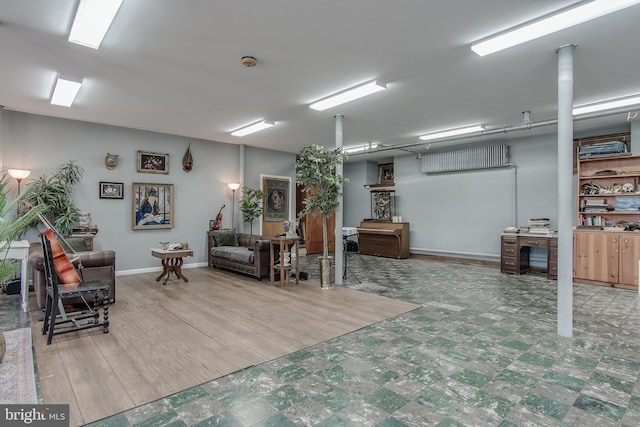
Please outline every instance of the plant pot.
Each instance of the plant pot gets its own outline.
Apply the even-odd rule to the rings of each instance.
[[[320,268],[320,283],[322,289],[333,289],[332,267],[332,263],[333,257],[329,256],[327,257],[319,256]]]

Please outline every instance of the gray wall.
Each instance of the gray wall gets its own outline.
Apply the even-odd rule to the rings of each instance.
[[[205,232],[223,204],[227,206],[223,211],[223,227],[230,227],[232,194],[226,183],[242,180],[240,169],[240,146],[196,139],[8,111],[0,111],[0,144],[3,170],[10,168],[30,169],[33,173],[23,183],[44,174],[50,175],[56,167],[68,160],[76,160],[86,171],[84,178],[74,189],[74,199],[81,210],[91,213],[93,223],[100,227],[94,243],[96,249],[114,249],[117,253],[116,267],[119,273],[130,273],[158,269],[159,260],[151,257],[150,248],[159,246],[159,241],[188,242],[194,250],[194,257],[185,260],[186,264],[206,265]],[[132,186],[133,182],[174,184],[174,228],[155,230],[132,230]],[[247,186],[260,186],[257,176],[261,173],[293,176],[293,169],[287,165],[296,155],[252,148],[244,151],[247,176],[243,179]],[[170,153],[169,175],[139,173],[136,171],[137,150]],[[99,181],[124,182],[124,200],[98,198]],[[182,170],[182,158],[190,142],[194,161],[193,170],[188,173]],[[107,152],[120,154],[117,169],[107,170],[103,164]],[[241,192],[236,191],[235,226],[239,225],[238,202]],[[26,237],[31,241],[37,240],[34,233]]]
[[[505,143],[510,146],[512,168],[429,175],[421,173],[419,159],[414,155],[399,156],[394,158],[394,166],[396,198],[396,214],[410,224],[410,247],[412,253],[418,253],[494,261],[500,261],[500,235],[506,226],[526,226],[529,218],[546,217],[550,218],[552,228],[557,227],[557,133],[502,140],[492,143]],[[345,225],[357,224],[361,219],[370,217],[370,208],[363,195],[352,196],[350,189],[349,198],[345,200]],[[348,164],[344,173],[356,186],[353,193],[364,184],[376,182],[377,177],[367,176],[362,172],[364,161],[359,164]],[[575,135],[579,137],[628,131],[630,127],[625,126],[615,129],[594,130]],[[533,250],[531,257],[533,265],[545,262],[546,253]],[[632,132],[640,136],[640,121],[632,124]],[[483,141],[482,144],[490,145],[493,141]],[[368,191],[362,189],[368,201]],[[363,174],[370,182],[363,182]],[[575,209],[576,200],[572,200]]]
[[[245,146],[244,185],[256,189],[260,189],[262,185],[260,177],[262,175],[282,176],[291,178],[291,193],[289,210],[291,219],[295,221],[295,169],[291,164],[295,159],[295,154],[277,151],[260,149],[255,147]],[[260,230],[261,217],[253,222],[253,232],[257,234]],[[242,222],[241,226],[243,230],[249,234],[250,228],[248,223]],[[236,204],[236,212],[239,210]]]
[[[29,169],[33,173],[24,183],[43,174],[51,174],[57,166],[73,158],[87,171],[74,193],[74,198],[81,210],[89,212],[100,230],[95,241],[96,249],[115,249],[117,253],[117,269],[120,274],[154,270],[160,264],[150,256],[150,247],[157,247],[159,241],[187,241],[195,251],[195,257],[186,260],[188,264],[205,265],[205,232],[222,205],[228,206],[223,212],[223,227],[230,227],[232,194],[227,186],[228,182],[238,181],[252,188],[260,188],[260,174],[292,177],[293,184],[294,170],[289,163],[296,158],[294,154],[102,125],[0,110],[0,160],[3,171],[9,168]],[[506,225],[524,225],[531,217],[549,217],[553,226],[557,225],[557,135],[551,134],[502,140],[510,146],[514,168],[426,176],[420,172],[420,162],[413,154],[394,158],[397,215],[411,225],[411,252],[499,260],[499,235]],[[175,185],[175,223],[173,229],[151,230],[132,230],[131,186],[133,182],[170,183]],[[344,185],[344,226],[358,226],[361,220],[370,217],[370,194],[363,185],[377,182],[377,161],[353,159],[345,164],[344,174],[351,181]],[[136,150],[165,152],[170,154],[170,175],[145,174],[136,172]],[[98,184],[101,180],[125,183],[125,196],[123,200],[98,199]],[[182,171],[181,159],[189,143],[195,160],[193,171],[189,173]],[[107,152],[120,154],[120,160],[115,170],[107,170],[103,163]],[[248,225],[241,222],[237,202],[242,193],[237,190],[234,207],[236,228],[248,230]],[[586,136],[628,130],[628,126],[623,128],[594,131],[575,136]],[[630,123],[633,135],[640,135],[640,120]],[[26,237],[33,241],[37,239],[34,234]],[[292,196],[291,211],[295,206]]]

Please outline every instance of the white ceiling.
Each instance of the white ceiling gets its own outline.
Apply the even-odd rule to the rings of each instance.
[[[392,0],[261,0],[125,0],[98,51],[66,42],[78,0],[0,0],[0,105],[12,110],[291,152],[310,144],[334,145],[335,114],[344,114],[344,146],[376,141],[389,146],[416,142],[418,135],[447,128],[480,123],[490,127],[519,126],[523,111],[530,110],[532,122],[557,118],[557,47],[574,43],[575,105],[640,93],[640,5],[481,59],[469,49],[471,42],[577,2],[573,0]],[[372,78],[387,82],[387,90],[321,113],[308,108],[308,103]],[[83,79],[84,84],[71,109],[48,103],[57,74]],[[230,131],[260,119],[275,121],[277,126],[242,138],[230,136]],[[576,122],[576,129],[625,124],[628,115],[620,114],[591,122]],[[258,59],[257,67],[245,69],[240,60],[246,54]],[[414,149],[424,152],[424,144]]]

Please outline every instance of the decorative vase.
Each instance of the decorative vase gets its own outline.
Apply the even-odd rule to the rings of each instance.
[[[332,261],[333,257],[329,256],[327,257],[319,256],[320,268],[320,281],[322,289],[333,289],[333,281],[331,276],[332,270]]]

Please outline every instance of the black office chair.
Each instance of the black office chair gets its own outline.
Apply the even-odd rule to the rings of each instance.
[[[54,259],[49,238],[42,233],[41,239],[44,255],[44,270],[46,282],[47,294],[42,335],[48,334],[47,345],[51,344],[53,336],[86,329],[102,327],[104,333],[108,333],[109,323],[108,316],[109,294],[109,286],[99,281],[92,281],[69,284],[60,284],[58,276],[55,270]],[[86,305],[86,309],[68,314],[64,312],[62,300],[74,297],[81,297]],[[87,303],[85,296],[93,296],[92,307]],[[100,322],[100,304],[103,309],[103,318]],[[61,319],[57,319],[60,314]],[[61,328],[56,330],[56,326]]]

